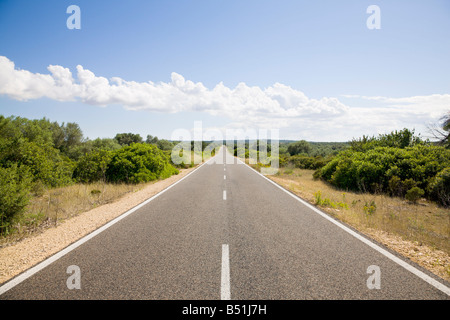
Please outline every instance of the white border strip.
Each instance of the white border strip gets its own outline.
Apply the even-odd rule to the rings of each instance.
[[[0,287],[0,296],[7,291],[11,289],[22,282],[49,265],[62,257],[68,253],[107,229],[129,215],[147,204],[173,187],[201,168],[204,165],[208,163],[214,159],[214,156],[208,160],[179,180],[175,182],[163,190],[136,206],[117,217],[91,233],[87,235],[50,257],[24,272],[7,282]]]
[[[321,211],[314,206],[287,190],[249,166],[244,162],[237,158],[238,162],[244,164],[252,171],[256,173],[283,191],[315,212],[361,241],[385,256],[420,278],[434,287],[441,291],[450,296],[450,288],[431,277],[384,249],[372,242],[367,239]]]

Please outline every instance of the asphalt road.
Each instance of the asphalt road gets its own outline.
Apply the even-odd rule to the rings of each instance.
[[[207,300],[231,299],[235,300],[346,299],[449,299],[448,284],[441,281],[431,284],[433,275],[407,261],[418,274],[388,257],[380,251],[369,245],[281,189],[244,164],[238,162],[223,148],[215,157],[165,192],[26,279],[16,284],[0,295],[0,299],[110,299]],[[68,266],[78,266],[79,273],[68,273]],[[68,279],[72,285],[80,284],[80,288],[68,289]]]

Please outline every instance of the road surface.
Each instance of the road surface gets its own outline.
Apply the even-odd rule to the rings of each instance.
[[[223,299],[242,300],[365,299],[449,299],[448,285],[417,266],[396,257],[377,244],[371,245],[362,237],[319,213],[233,157],[223,147],[216,156],[167,190],[89,239],[76,244],[57,257],[39,266],[33,271],[14,279],[0,288],[0,299],[144,299],[171,300],[218,300]]]

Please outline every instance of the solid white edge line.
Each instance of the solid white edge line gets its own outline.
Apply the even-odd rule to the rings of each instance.
[[[198,170],[204,165],[215,159],[215,156],[205,162],[182,178],[148,199],[110,221],[104,225],[78,240],[72,244],[27,270],[8,281],[0,287],[0,296],[6,292],[27,279],[33,275],[70,252],[97,235],[134,212],[147,204],[173,187]]]
[[[222,256],[221,277],[221,300],[230,300],[231,298],[230,283],[230,276],[229,255],[229,248],[228,244],[223,244],[222,247]]]
[[[344,225],[340,222],[332,218],[312,205],[291,192],[282,187],[259,172],[255,170],[239,159],[236,159],[241,163],[246,165],[249,169],[262,177],[283,191],[315,212],[361,241],[377,251],[404,268],[439,290],[450,296],[450,288],[421,271],[384,249]]]

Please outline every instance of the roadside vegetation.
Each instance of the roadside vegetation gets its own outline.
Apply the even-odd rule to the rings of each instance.
[[[426,267],[438,273],[442,277],[450,281],[450,170],[449,117],[448,114],[435,137],[442,137],[439,141],[431,142],[415,135],[413,130],[405,129],[374,137],[364,136],[346,143],[315,143],[302,141],[279,141],[279,171],[274,175],[268,175],[269,178],[342,221],[384,243]],[[275,159],[270,151],[259,158],[259,146],[262,142],[246,141],[245,148],[238,149],[238,142],[228,148],[236,156],[245,157],[246,163],[259,171],[264,167],[271,166],[269,160]],[[252,154],[258,158],[257,164],[249,161]],[[432,251],[424,253],[425,247]]]
[[[18,238],[50,225],[55,225],[58,221],[119,198],[127,193],[136,191],[151,183],[178,174],[180,169],[192,167],[202,161],[204,150],[210,145],[204,141],[199,150],[187,152],[180,150],[181,163],[173,163],[170,151],[181,142],[161,139],[148,135],[145,141],[139,134],[129,133],[119,133],[113,138],[99,138],[94,140],[86,139],[77,123],[58,124],[47,119],[32,120],[20,117],[0,117],[0,242],[4,242],[11,238]],[[210,148],[206,154],[214,154],[215,148]]]

